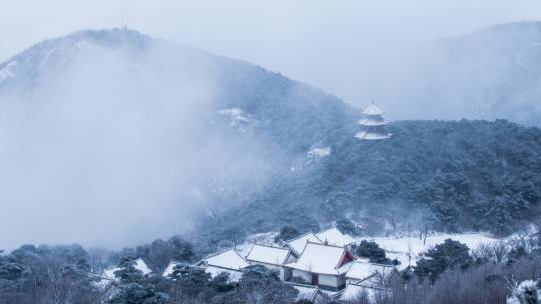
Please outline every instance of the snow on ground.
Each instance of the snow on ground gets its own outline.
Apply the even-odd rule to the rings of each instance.
[[[300,292],[299,293],[295,300],[297,301],[304,300],[313,301],[317,295],[318,289],[316,286],[302,284],[290,283],[292,284],[290,285]]]
[[[228,109],[220,110],[218,113],[222,115],[229,116],[231,120],[230,125],[232,126],[236,126],[249,123],[253,121],[253,115],[250,114],[245,112],[239,108],[230,108],[232,109]]]
[[[121,268],[117,267],[113,268],[110,268],[103,271],[103,277],[109,280],[116,280],[116,278],[114,274],[117,271],[121,270]]]
[[[0,71],[0,82],[1,82],[8,79],[13,78],[15,77],[14,68],[17,66],[18,62],[16,61],[11,61],[2,69]]]
[[[356,239],[358,244],[362,240],[370,240],[375,242],[382,248],[386,250],[387,257],[391,259],[398,259],[401,263],[398,268],[403,269],[409,265],[414,266],[422,253],[435,246],[435,245],[443,243],[446,239],[452,239],[465,244],[473,251],[483,244],[488,244],[500,241],[500,240],[481,233],[449,234],[442,233],[442,234],[427,235],[426,242],[418,236],[384,237],[378,237],[368,238],[362,237]]]
[[[325,243],[329,244],[330,245],[341,246],[345,246],[350,244],[354,242],[355,240],[351,237],[340,232],[336,227],[332,227],[332,228],[327,229],[320,232],[316,234],[317,238],[318,238]]]
[[[370,288],[366,288],[360,285],[355,284],[351,283],[348,283],[346,287],[342,293],[340,295],[340,300],[345,301],[354,301],[359,300],[361,296],[365,293],[368,299],[369,304],[370,303],[375,303],[376,301],[376,295],[377,291],[374,289]]]
[[[97,48],[98,46],[86,40],[80,40],[75,43],[75,48],[79,50],[86,49],[88,49]]]
[[[418,236],[400,237],[380,237],[370,238],[367,240],[373,240],[381,247],[387,251],[396,252],[407,253],[411,252],[413,254],[418,255],[426,250],[444,242],[447,239],[452,239],[465,244],[471,249],[476,249],[480,245],[495,242],[499,240],[482,233],[468,233],[466,234],[436,234],[427,236],[426,242]],[[360,238],[364,240],[368,238]]]
[[[54,48],[48,51],[39,65],[40,68],[45,66],[49,60],[52,55],[59,50],[56,48]]]
[[[329,147],[325,147],[321,148],[316,148],[311,150],[307,152],[307,157],[310,159],[320,159],[324,157],[329,156],[331,153],[331,148]]]
[[[252,247],[253,243],[271,246],[276,246],[278,245],[274,243],[274,237],[279,234],[277,233],[279,232],[269,232],[265,233],[261,233],[255,234],[248,236],[245,242],[236,246],[236,249],[243,257],[247,255]]]

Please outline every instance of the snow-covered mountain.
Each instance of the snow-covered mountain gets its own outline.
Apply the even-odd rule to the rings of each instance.
[[[99,234],[112,236],[106,242],[141,234],[153,238],[181,232],[200,214],[215,214],[243,201],[266,185],[269,179],[289,173],[290,167],[306,157],[315,142],[325,142],[334,129],[340,128],[355,116],[353,109],[338,99],[321,91],[245,62],[212,55],[203,51],[152,38],[128,29],[83,31],[39,43],[16,55],[0,65],[0,164],[3,168],[0,180],[3,199],[13,201],[15,217],[44,223],[54,219],[71,226],[84,226],[75,215],[81,208],[88,211],[86,226],[97,217],[115,227],[94,233],[85,229],[77,236],[68,232],[31,231],[29,242],[55,234],[62,241],[101,238]],[[48,206],[42,214],[24,214],[36,202]],[[4,222],[5,226],[21,225],[22,221]]]
[[[246,62],[212,55],[200,50],[181,46],[125,29],[80,32],[40,43],[0,64],[0,191],[3,201],[12,202],[12,220],[0,221],[0,229],[28,229],[20,218],[37,223],[26,243],[57,236],[59,242],[80,241],[109,245],[119,239],[143,241],[186,231],[196,226],[194,219],[204,219],[198,226],[203,233],[213,228],[213,235],[230,239],[249,233],[276,231],[285,224],[292,224],[301,230],[310,230],[343,218],[364,223],[363,228],[371,232],[423,228],[448,231],[485,230],[506,234],[536,217],[541,197],[541,181],[538,173],[541,169],[541,130],[506,122],[460,121],[406,121],[389,124],[393,139],[369,143],[355,139],[359,111],[332,95]],[[508,82],[508,92],[519,92],[523,82]],[[441,93],[438,107],[445,110],[448,95]],[[471,82],[471,92],[486,92],[483,87]],[[61,223],[52,231],[41,229],[52,222]],[[425,97],[441,91],[427,89]],[[483,65],[476,56],[467,60]],[[502,99],[502,103],[512,105],[512,99]],[[36,204],[46,207],[34,212]],[[108,225],[95,225],[97,219]],[[509,59],[503,50],[499,56]]]

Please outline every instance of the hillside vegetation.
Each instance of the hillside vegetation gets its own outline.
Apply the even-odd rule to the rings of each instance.
[[[497,235],[504,235],[529,222],[539,218],[541,191],[541,131],[537,128],[528,128],[502,120],[492,121],[405,121],[393,123],[390,127],[393,137],[386,141],[359,141],[345,128],[328,139],[332,154],[300,172],[292,172],[276,180],[262,192],[256,195],[245,205],[230,211],[212,223],[214,227],[230,227],[249,232],[258,232],[276,230],[283,225],[290,224],[302,230],[314,229],[321,224],[346,218],[362,224],[366,233],[427,229],[446,231],[483,230],[492,232]]]

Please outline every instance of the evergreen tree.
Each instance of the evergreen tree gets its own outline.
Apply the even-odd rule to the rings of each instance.
[[[425,257],[418,261],[414,271],[417,276],[421,278],[429,277],[433,282],[442,273],[448,269],[458,268],[463,269],[467,268],[472,264],[473,260],[469,253],[469,249],[466,245],[451,239],[447,239],[442,243],[437,245],[433,248],[428,250],[424,255]]]

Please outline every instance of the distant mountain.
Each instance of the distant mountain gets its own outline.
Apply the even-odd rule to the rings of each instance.
[[[386,75],[379,75],[384,81],[375,84],[372,93],[382,103],[387,104],[400,111],[394,116],[404,118],[463,119],[495,119],[502,118],[530,125],[541,125],[541,104],[539,99],[541,95],[541,22],[520,22],[493,26],[465,35],[438,40],[403,51],[384,70]]]
[[[82,31],[60,38],[45,41],[36,45],[13,57],[0,65],[0,93],[8,93],[29,94],[39,86],[50,85],[51,79],[63,74],[68,67],[82,57],[89,55],[84,52],[95,49],[105,50],[96,60],[108,63],[112,62],[121,63],[127,69],[136,69],[142,65],[154,64],[153,73],[161,73],[165,69],[171,69],[169,77],[182,81],[188,78],[201,80],[212,84],[212,108],[218,111],[238,109],[252,117],[258,123],[255,128],[266,131],[257,135],[266,136],[274,142],[296,153],[305,153],[311,146],[328,137],[332,130],[357,118],[357,111],[336,97],[302,83],[287,78],[281,75],[242,61],[212,55],[200,50],[173,44],[169,42],[152,38],[131,30]],[[167,55],[170,57],[157,59],[151,56]]]

